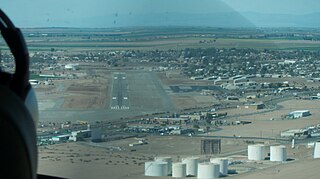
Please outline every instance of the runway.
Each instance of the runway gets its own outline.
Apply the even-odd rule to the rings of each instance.
[[[60,109],[64,99],[60,98],[57,100],[48,100],[44,92],[41,98],[45,99],[44,104],[47,104],[41,107],[40,114],[42,121],[75,121],[79,120],[92,121],[109,121],[132,117],[155,113],[175,112],[175,107],[170,97],[163,88],[159,80],[154,72],[146,71],[123,71],[119,72],[114,72],[109,75],[110,82],[106,85],[110,85],[107,96],[108,96],[108,100],[107,105],[102,108],[98,109]]]
[[[113,77],[112,88],[112,97],[110,105],[110,108],[114,110],[126,110],[130,109],[129,106],[128,88],[128,84],[127,80],[126,73],[121,73],[115,72],[117,73],[113,73],[112,79]]]

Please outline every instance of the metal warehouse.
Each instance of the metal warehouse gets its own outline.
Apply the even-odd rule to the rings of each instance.
[[[305,117],[311,115],[310,111],[308,110],[301,110],[297,111],[294,111],[289,113],[289,116],[293,118],[298,118]]]

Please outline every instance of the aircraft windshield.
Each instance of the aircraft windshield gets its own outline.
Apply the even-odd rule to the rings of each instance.
[[[14,1],[5,0],[0,7],[22,31],[27,43],[31,59],[30,82],[36,92],[40,114],[37,126],[39,159],[38,173],[71,178],[130,178],[139,179],[154,176],[165,178],[177,177],[204,178],[226,177],[247,178],[315,178],[319,161],[313,159],[320,150],[320,144],[315,143],[320,135],[319,122],[320,90],[320,28],[320,1],[314,0],[259,0],[89,0],[50,0]],[[10,72],[14,70],[12,55],[1,38],[1,69]]]

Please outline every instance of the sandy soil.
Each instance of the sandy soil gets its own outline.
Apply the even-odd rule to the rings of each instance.
[[[144,176],[144,162],[153,160],[154,156],[169,156],[173,157],[173,162],[179,161],[182,157],[191,156],[199,156],[201,161],[208,161],[211,156],[202,156],[198,154],[200,147],[200,142],[201,138],[195,138],[172,136],[163,137],[159,136],[155,136],[146,138],[149,144],[129,148],[128,144],[137,140],[133,138],[103,143],[93,144],[83,142],[59,144],[48,146],[43,146],[39,147],[39,173],[44,173],[50,175],[72,178],[129,178],[134,179],[155,178]],[[304,177],[311,178],[315,178],[317,171],[315,167],[318,167],[320,161],[311,159],[310,158],[313,149],[309,149],[302,145],[298,146],[294,149],[290,148],[289,143],[287,146],[288,158],[296,159],[282,164],[278,162],[271,162],[267,160],[258,162],[248,161],[246,156],[247,154],[247,144],[242,139],[222,139],[222,154],[217,156],[228,157],[230,161],[242,161],[245,163],[229,166],[229,170],[236,170],[239,174],[230,174],[229,177],[234,178],[269,178],[269,176],[289,178],[299,178]],[[112,149],[121,147],[121,151]],[[160,179],[163,178],[172,178],[170,177],[156,177]],[[271,145],[275,144],[264,141]],[[268,146],[266,152],[269,152]]]
[[[250,179],[248,178],[263,179],[269,178],[276,179],[282,179],[286,178],[295,179],[303,179],[301,178],[310,179],[315,179],[319,178],[318,169],[320,165],[320,160],[318,159],[304,159],[306,160],[302,160],[287,164],[281,164],[267,169],[261,170],[254,172],[235,176],[234,178],[241,179]]]
[[[64,100],[62,107],[66,109],[97,109],[102,108],[105,104],[105,96],[91,95],[70,95],[72,96],[65,97]]]
[[[107,88],[107,81],[105,80],[85,80],[87,81],[83,81],[80,83],[74,82],[66,89],[65,94],[64,102],[62,106],[62,108],[69,109],[94,109],[103,108],[106,104],[108,91]]]
[[[200,144],[201,138],[170,136],[163,137],[159,136],[146,137],[148,144],[134,147],[129,147],[129,143],[137,142],[137,140],[133,138],[95,144],[91,146],[87,143],[83,142],[59,144],[48,146],[39,146],[39,172],[51,175],[73,178],[102,178],[151,178],[143,176],[144,172],[144,162],[153,160],[154,156],[169,156],[173,157],[173,162],[179,161],[182,157],[191,156],[199,156],[203,159],[209,159],[206,157],[200,155]],[[246,144],[241,140],[222,140],[222,156],[228,155],[246,149]],[[119,147],[123,150],[121,151],[111,149],[117,147]],[[172,178],[170,177],[162,177],[165,178]]]
[[[196,101],[190,96],[171,96],[171,98],[173,102],[178,109],[184,109],[189,108],[196,107]]]
[[[215,103],[218,103],[218,100],[211,96],[207,96],[191,94],[186,94],[184,95],[171,95],[171,98],[176,107],[181,110],[181,109],[185,109],[203,106],[211,106]]]
[[[237,136],[245,136],[268,137],[280,137],[280,132],[288,129],[292,129],[303,128],[307,126],[314,125],[320,123],[318,116],[320,115],[320,100],[289,100],[278,104],[284,107],[282,109],[265,113],[246,116],[236,117],[228,120],[241,120],[252,121],[252,124],[245,125],[231,126],[227,126],[223,127],[223,130],[217,132],[213,132],[212,135],[222,135],[231,136],[234,134]],[[288,114],[290,111],[299,110],[303,110],[305,109],[310,110],[312,115],[307,117],[296,119],[286,119],[282,120],[280,116]],[[228,110],[228,114],[241,114],[249,112],[249,110],[239,109]],[[270,120],[272,118],[275,120]]]
[[[103,148],[88,146],[83,143],[69,143],[67,144],[59,144],[51,146],[43,147],[39,147],[39,165],[38,169],[39,173],[44,173],[49,175],[60,176],[71,178],[92,178],[94,175],[94,178],[122,178],[128,175],[133,175],[138,172],[140,174],[144,170],[143,166],[145,161],[153,159],[146,155],[136,154],[128,151],[124,152],[115,152],[111,150]],[[125,172],[121,172],[125,167]]]

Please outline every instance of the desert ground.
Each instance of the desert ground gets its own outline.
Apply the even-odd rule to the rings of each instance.
[[[228,170],[236,170],[238,174],[229,174],[228,177],[237,178],[249,178],[253,177],[264,178],[271,176],[277,178],[283,177],[288,178],[300,178],[303,176],[314,178],[315,174],[314,171],[320,160],[311,159],[312,149],[308,148],[304,145],[297,145],[296,149],[291,149],[289,144],[285,144],[288,148],[288,158],[293,159],[284,163],[266,161],[253,162],[247,160],[247,145],[244,140],[238,139],[222,139],[222,153],[215,156],[206,156],[200,155],[200,142],[201,138],[179,137],[176,136],[164,137],[155,136],[146,138],[149,143],[145,145],[134,147],[129,147],[129,143],[136,141],[133,138],[119,141],[115,141],[107,143],[92,144],[83,142],[59,144],[50,146],[41,146],[39,149],[39,172],[57,176],[61,176],[69,178],[90,178],[93,176],[96,178],[155,178],[144,176],[144,162],[151,161],[157,156],[171,156],[174,162],[180,161],[182,157],[192,156],[196,156],[200,157],[200,161],[208,161],[210,157],[226,157],[231,161],[241,161],[245,163],[234,165],[230,165]],[[265,141],[265,145],[275,145],[274,141]],[[156,177],[159,178],[172,178],[170,177]],[[190,179],[196,177],[186,177]]]
[[[246,139],[246,137],[279,138],[280,132],[289,129],[303,128],[307,126],[315,125],[319,123],[320,100],[305,100],[290,98],[290,100],[283,100],[273,108],[260,110],[237,108],[223,109],[218,112],[228,112],[227,121],[236,121],[240,120],[253,122],[251,124],[241,125],[220,126],[219,128],[214,128],[207,134],[193,137],[181,136],[170,136],[148,135],[144,137],[148,144],[129,148],[129,144],[138,141],[134,138],[130,138],[99,143],[85,142],[73,142],[44,146],[39,146],[39,162],[38,171],[45,174],[70,178],[116,178],[155,178],[144,176],[144,162],[153,160],[155,156],[171,156],[174,162],[178,162],[182,157],[193,156],[199,156],[202,161],[208,161],[210,157],[227,157],[231,161],[242,161],[242,164],[229,166],[229,170],[235,170],[238,174],[228,174],[233,178],[266,178],[270,177],[277,178],[297,178],[306,177],[312,178],[316,177],[315,168],[320,161],[312,159],[312,148],[307,148],[305,144],[300,144],[294,149],[290,149],[290,141],[282,140],[272,140]],[[100,73],[96,79],[84,79],[80,82],[76,80],[56,80],[54,86],[46,86],[36,87],[39,102],[41,121],[48,121],[83,121],[108,120],[113,121],[123,117],[132,117],[160,111],[177,111],[198,106],[210,106],[220,102],[213,96],[204,96],[198,91],[194,91],[175,93],[169,86],[176,85],[183,89],[190,90],[192,86],[202,86],[207,84],[184,79],[178,83],[173,79],[167,79],[160,75],[153,72],[121,71],[126,76],[117,76],[120,72]],[[278,163],[267,161],[255,162],[247,161],[247,142],[262,143],[268,146],[280,144],[286,145],[288,149],[288,157],[294,160],[283,163]],[[222,153],[214,156],[205,156],[200,154],[200,143],[202,138],[222,138]],[[310,110],[312,115],[304,118],[294,119],[283,119],[283,116],[294,110],[305,110]],[[118,101],[114,102],[111,98],[125,95],[128,97],[128,102]],[[112,105],[125,104],[129,109],[118,110],[112,109]],[[115,82],[115,77],[120,77],[127,81],[119,83]],[[114,93],[119,87],[123,89],[122,94]]]

